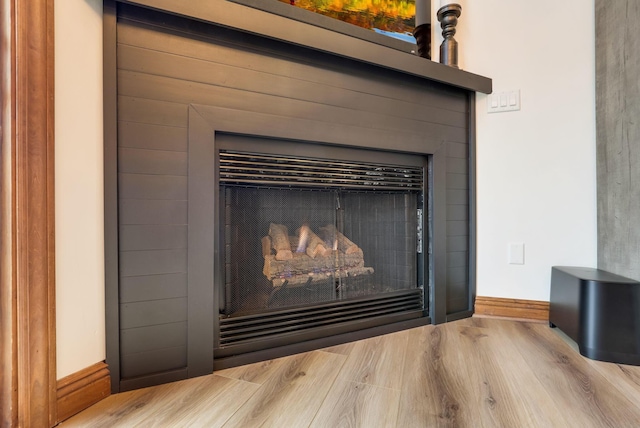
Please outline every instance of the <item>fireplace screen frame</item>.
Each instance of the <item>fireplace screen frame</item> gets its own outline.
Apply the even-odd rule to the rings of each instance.
[[[189,264],[200,284],[190,282],[189,287],[195,288],[188,298],[194,301],[194,306],[205,306],[211,308],[210,312],[203,311],[200,316],[209,319],[212,355],[215,369],[219,369],[259,359],[255,354],[264,351],[267,358],[286,354],[291,347],[286,337],[271,341],[264,350],[258,345],[249,344],[227,349],[214,348],[220,335],[220,326],[218,320],[220,295],[214,295],[212,284],[223,284],[220,226],[221,218],[219,175],[217,155],[220,149],[229,148],[224,142],[226,135],[256,137],[260,140],[289,141],[291,154],[327,158],[327,152],[338,149],[360,159],[368,153],[377,158],[379,151],[389,145],[385,138],[398,138],[366,128],[359,129],[360,134],[346,133],[339,126],[331,128],[320,122],[305,121],[298,124],[284,117],[193,104],[189,108],[189,247],[196,246],[206,250],[210,239],[210,251],[189,259]],[[425,161],[425,204],[428,208],[424,217],[425,239],[429,244],[423,254],[430,259],[425,262],[425,298],[429,306],[420,318],[395,320],[405,324],[404,328],[446,321],[446,161],[445,146],[441,143],[420,138],[406,138],[398,142],[392,155],[410,164],[420,155]],[[301,344],[294,349],[312,349],[320,339],[303,335]],[[274,152],[271,144],[262,144],[258,147],[247,144],[244,149],[259,152]],[[334,339],[349,330],[327,330],[327,334],[333,334]],[[209,207],[214,215],[210,218],[203,214],[203,207]],[[321,342],[329,346],[332,341]],[[211,292],[203,290],[208,285]]]
[[[218,133],[215,144],[216,164],[223,177],[215,184],[220,188],[218,209],[220,221],[216,228],[223,243],[219,245],[220,253],[216,266],[216,293],[220,316],[215,328],[214,354],[223,358],[240,353],[266,349],[282,344],[301,342],[347,332],[421,318],[428,319],[429,313],[430,264],[429,227],[430,215],[421,215],[429,212],[429,156],[322,145],[309,141],[287,141]],[[314,191],[331,189],[349,193],[349,185],[343,185],[344,177],[339,173],[337,183],[325,176],[322,183],[297,182],[298,174],[288,175],[286,186],[266,182],[264,169],[270,159],[277,158],[279,172],[284,159],[306,159],[316,165],[323,159],[330,164],[336,162],[363,169],[362,176],[367,177],[366,192],[362,189],[356,194],[358,199],[375,194],[377,198],[390,198],[384,194],[408,195],[415,205],[412,215],[416,216],[411,237],[417,241],[418,229],[422,235],[419,251],[414,241],[411,249],[414,259],[411,263],[415,276],[411,288],[399,289],[394,292],[380,292],[355,298],[328,298],[329,291],[318,285],[310,286],[309,291],[324,291],[321,301],[275,307],[242,315],[230,315],[225,311],[240,296],[229,297],[228,278],[231,274],[233,262],[226,240],[228,236],[240,234],[240,228],[233,232],[227,218],[230,214],[223,201],[227,196],[222,193],[238,187],[246,189],[247,171],[239,172],[237,178],[233,169],[229,170],[230,159],[237,155],[246,156],[252,156],[263,164],[255,170],[263,175],[247,187],[264,191],[295,190],[301,195]],[[405,176],[410,170],[419,177],[408,179],[404,177],[398,186],[397,172],[400,168]],[[387,177],[377,176],[378,183],[371,183],[368,173],[381,174],[380,169],[387,169]],[[283,294],[306,288],[302,286],[275,291]],[[368,245],[370,251],[380,254],[383,250]],[[298,151],[304,153],[304,157],[287,155]],[[397,284],[383,281],[384,286],[394,288]],[[257,232],[251,233],[258,246]],[[235,284],[242,288],[245,284]]]

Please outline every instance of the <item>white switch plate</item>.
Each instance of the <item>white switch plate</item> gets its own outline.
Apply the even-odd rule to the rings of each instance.
[[[524,243],[509,243],[508,250],[508,264],[524,265]]]
[[[512,90],[508,91],[500,92],[489,94],[487,98],[487,109],[488,113],[494,113],[520,110],[520,90]]]

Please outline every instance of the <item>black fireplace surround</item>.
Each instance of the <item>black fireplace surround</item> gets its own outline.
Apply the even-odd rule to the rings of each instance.
[[[440,323],[471,316],[474,296],[474,87],[455,87],[420,76],[206,22],[205,16],[191,17],[110,1],[105,2],[105,215],[107,358],[115,392],[207,374],[216,369],[268,359],[431,323]],[[396,52],[410,68],[427,60]],[[464,83],[468,74],[451,70]],[[444,66],[430,63],[438,76]]]

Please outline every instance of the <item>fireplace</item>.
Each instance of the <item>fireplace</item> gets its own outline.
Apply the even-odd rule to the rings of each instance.
[[[114,392],[207,374],[215,369],[264,360],[427,324],[451,321],[472,315],[474,282],[474,90],[490,90],[489,80],[420,58],[308,25],[301,31],[289,31],[301,25],[263,14],[256,20],[237,19],[236,25],[256,25],[276,19],[267,38],[248,28],[237,30],[229,19],[240,5],[211,8],[207,2],[172,2],[172,12],[162,11],[162,2],[148,1],[155,9],[136,6],[137,1],[113,2],[105,10],[105,215],[107,356]]]
[[[366,156],[353,150],[349,159],[342,150],[333,147],[331,159],[287,155],[289,144],[270,144],[271,153],[256,153],[237,150],[242,144],[235,143],[234,150],[220,150],[219,160],[222,251],[220,267],[222,280],[219,284],[219,332],[214,353],[221,357],[273,346],[278,343],[296,342],[428,315],[428,295],[425,291],[425,237],[424,230],[426,162],[424,156],[415,156],[411,165],[389,164],[390,153],[359,150],[378,162],[358,160]]]

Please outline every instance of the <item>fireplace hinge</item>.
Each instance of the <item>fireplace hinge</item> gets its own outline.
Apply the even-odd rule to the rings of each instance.
[[[423,252],[423,210],[421,209],[417,209],[417,253],[420,254]]]

